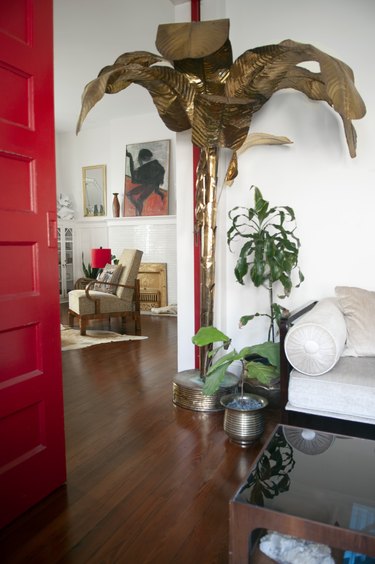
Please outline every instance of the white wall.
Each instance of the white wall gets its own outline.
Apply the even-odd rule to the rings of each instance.
[[[95,77],[104,66],[112,64],[121,53],[139,50],[156,52],[155,41],[158,24],[174,21],[174,7],[171,0],[54,0],[54,38],[56,130],[61,131],[74,131],[80,108],[81,95],[85,85]],[[111,119],[129,115],[153,112],[153,102],[145,89],[133,86],[114,96],[106,95],[88,115],[85,122],[85,128],[108,122],[108,115]]]
[[[202,19],[230,18],[230,35],[234,59],[250,48],[279,42],[288,38],[311,44],[350,65],[354,71],[357,87],[367,106],[367,116],[354,123],[358,135],[357,158],[350,159],[340,118],[326,103],[309,101],[304,95],[290,90],[276,94],[254,118],[250,131],[285,135],[294,142],[292,146],[252,148],[239,157],[239,174],[232,187],[226,189],[226,199],[222,199],[219,206],[218,231],[222,240],[218,246],[216,301],[216,323],[233,338],[235,347],[239,347],[266,339],[265,321],[258,320],[239,330],[238,322],[241,315],[267,310],[267,291],[255,289],[248,283],[244,287],[236,283],[233,272],[236,256],[228,251],[223,236],[229,226],[226,219],[227,211],[237,205],[249,206],[252,202],[249,187],[253,184],[257,185],[272,205],[290,205],[295,209],[301,243],[300,262],[306,281],[282,304],[292,309],[309,300],[333,294],[335,285],[353,285],[375,290],[375,271],[373,245],[374,236],[375,168],[373,161],[375,142],[372,132],[375,98],[372,51],[375,4],[372,0],[338,0],[309,2],[305,0],[271,0],[261,3],[250,0],[227,0],[219,4],[208,0],[202,2]],[[193,332],[192,320],[179,320],[179,341],[189,343]],[[179,369],[193,367],[193,349],[191,345],[179,361]],[[178,185],[186,191],[187,186]],[[222,314],[223,303],[226,315]]]
[[[169,215],[176,215],[175,164],[175,134],[165,127],[155,111],[154,113],[113,120],[104,126],[83,128],[77,137],[74,133],[56,133],[57,172],[57,193],[67,193],[72,199],[77,220],[83,220],[82,177],[82,167],[105,163],[107,167],[107,216],[112,218],[112,201],[114,192],[118,192],[121,206],[123,210],[125,167],[125,153],[127,144],[166,139],[170,140]]]
[[[251,131],[287,135],[295,144],[285,147],[262,147],[251,149],[239,158],[239,175],[234,184],[227,192],[227,211],[236,205],[249,205],[249,185],[256,184],[273,205],[290,205],[295,209],[298,225],[298,234],[301,240],[300,264],[306,279],[300,289],[294,291],[287,303],[291,309],[307,301],[333,294],[335,285],[353,285],[375,290],[375,267],[373,259],[372,241],[374,236],[373,209],[375,202],[375,169],[373,162],[375,143],[370,125],[375,108],[375,80],[371,71],[373,60],[370,48],[373,41],[373,23],[375,19],[375,4],[368,0],[353,2],[349,0],[317,1],[313,3],[297,0],[288,0],[282,3],[276,0],[260,3],[239,0],[226,3],[227,15],[231,20],[230,37],[235,58],[248,48],[280,41],[287,38],[310,43],[349,64],[354,71],[357,87],[367,106],[367,116],[354,123],[358,136],[357,158],[350,159],[340,117],[323,102],[312,102],[300,93],[287,91],[276,94],[257,115],[252,124]],[[235,255],[228,253],[226,273],[228,294],[231,298],[227,308],[227,330],[235,339],[236,347],[266,338],[264,322],[238,330],[238,320],[241,315],[265,310],[266,302],[265,290],[254,290],[249,283],[244,288],[235,282],[233,271]],[[221,225],[222,230],[229,226]]]
[[[84,253],[85,261],[89,261],[91,247],[108,245],[118,257],[122,249],[130,246],[143,249],[143,262],[167,262],[168,294],[168,303],[177,304],[176,228],[175,222],[176,204],[175,175],[175,143],[174,134],[166,128],[156,113],[114,120],[101,127],[84,127],[78,136],[71,133],[58,133],[56,146],[57,158],[57,191],[68,194],[72,200],[75,212],[76,226],[75,230],[76,240],[75,250],[76,268],[75,277],[80,276],[81,254]],[[123,211],[125,168],[125,153],[127,144],[170,138],[169,216],[165,218],[126,218],[112,219],[112,206],[113,192],[119,192],[120,205]],[[82,183],[81,178],[83,166],[89,166],[96,164],[107,164],[107,216],[101,221],[96,218],[83,218]]]

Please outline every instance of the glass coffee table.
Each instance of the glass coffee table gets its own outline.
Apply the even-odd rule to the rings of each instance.
[[[343,562],[356,562],[354,552],[368,556],[367,562],[373,562],[375,557],[375,441],[325,433],[283,425],[278,425],[250,469],[247,481],[242,485],[230,502],[230,564],[242,564],[255,561],[257,541],[267,530],[327,545],[345,555]]]

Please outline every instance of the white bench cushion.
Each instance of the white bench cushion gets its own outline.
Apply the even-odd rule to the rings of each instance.
[[[375,357],[341,357],[333,369],[323,375],[311,377],[294,370],[290,374],[287,409],[335,417],[375,423]]]

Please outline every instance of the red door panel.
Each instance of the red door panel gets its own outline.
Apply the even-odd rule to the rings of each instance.
[[[56,203],[54,149],[52,0],[5,0],[0,4],[0,266],[0,526],[4,525],[65,482],[65,459],[59,309],[57,244],[56,237]]]

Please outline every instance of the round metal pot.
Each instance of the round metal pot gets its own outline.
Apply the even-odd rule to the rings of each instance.
[[[173,380],[173,402],[176,406],[195,411],[212,412],[219,411],[223,411],[224,408],[220,401],[222,397],[232,392],[236,389],[238,382],[238,377],[231,373],[227,372],[219,389],[213,395],[209,396],[203,394],[203,382],[200,377],[200,371],[196,369],[191,369],[176,374]]]
[[[269,405],[276,407],[280,406],[280,382],[274,382],[267,385],[261,384],[258,380],[252,379],[247,379],[244,383],[244,390],[249,393],[260,395],[268,400]]]
[[[220,402],[225,409],[224,420],[224,430],[227,434],[230,441],[243,447],[247,447],[255,442],[260,438],[264,431],[265,418],[264,415],[264,409],[268,404],[268,400],[265,398],[256,394],[244,394],[242,398],[257,400],[262,406],[258,408],[251,408],[246,410],[228,406],[232,401],[241,397],[238,393],[236,394],[229,394],[221,398]]]

